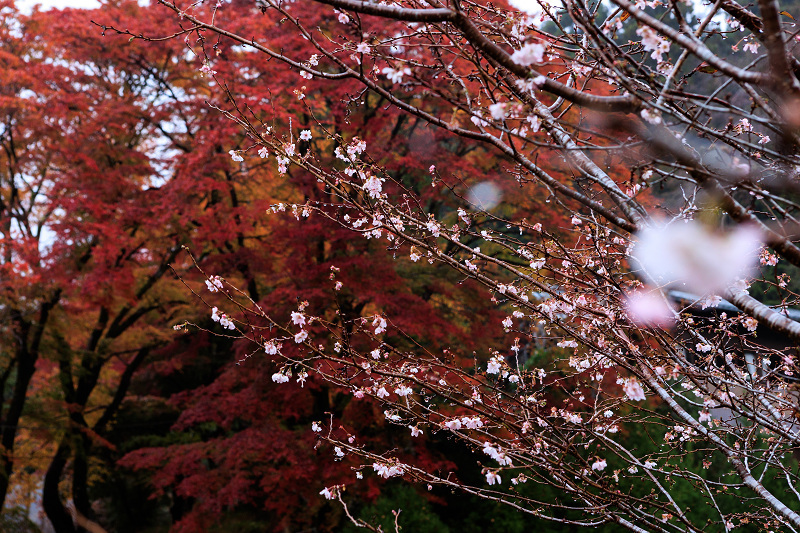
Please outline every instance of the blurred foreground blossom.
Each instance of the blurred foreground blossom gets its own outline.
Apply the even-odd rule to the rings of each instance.
[[[700,295],[720,293],[741,279],[750,275],[758,260],[758,254],[762,244],[761,234],[755,227],[741,226],[727,232],[716,231],[698,222],[691,221],[684,223],[677,222],[669,225],[650,227],[638,233],[638,240],[630,254],[635,263],[651,281],[659,285],[679,286]]]
[[[665,298],[658,289],[653,289],[649,291],[645,290],[635,291],[627,296],[626,305],[626,310],[631,321],[640,326],[669,326],[674,322],[675,312]]]
[[[498,205],[502,199],[502,194],[498,186],[493,183],[488,181],[484,181],[475,185],[469,189],[466,200],[478,209],[482,210],[489,211]]]

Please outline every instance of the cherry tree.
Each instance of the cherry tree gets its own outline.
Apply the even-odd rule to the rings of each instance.
[[[245,337],[275,360],[273,387],[299,387],[308,379],[324,379],[352,393],[353,401],[379,401],[387,421],[417,439],[443,434],[474,450],[486,483],[469,485],[454,471],[435,470],[399,458],[395,449],[373,449],[332,416],[309,427],[333,459],[353,460],[353,485],[366,476],[399,477],[427,488],[439,486],[503,503],[519,512],[567,524],[594,526],[611,523],[636,531],[727,531],[737,527],[793,531],[800,527],[796,450],[800,443],[795,344],[800,338],[792,276],[800,262],[796,234],[800,88],[794,17],[775,0],[759,0],[756,11],[731,0],[713,2],[528,0],[495,3],[463,1],[260,0],[255,3],[162,2],[183,28],[173,35],[141,35],[122,28],[103,28],[132,39],[182,38],[211,85],[225,90],[237,75],[252,80],[253,71],[220,74],[230,55],[256,54],[281,76],[296,75],[297,121],[277,120],[267,106],[253,107],[230,91],[216,109],[240,126],[251,144],[230,150],[232,160],[243,165],[270,162],[289,181],[305,175],[316,192],[303,203],[276,203],[264,216],[322,217],[351,230],[353,239],[379,240],[397,260],[445,265],[485,287],[486,298],[508,315],[496,327],[506,341],[480,353],[467,344],[440,351],[398,348],[400,318],[380,311],[356,317],[318,311],[302,300],[290,314],[275,313],[211,271],[203,289],[227,297],[227,304],[208,310],[226,335]],[[373,138],[333,126],[316,100],[342,99],[354,110],[372,100],[452,139],[478,143],[503,162],[507,181],[488,180],[437,165],[433,154],[428,176],[438,196],[449,200],[434,210],[403,172],[371,154]],[[553,207],[546,214],[502,209],[532,200],[541,197]],[[320,496],[348,505],[344,484],[326,488]],[[334,267],[327,289],[332,300],[342,284]],[[536,496],[542,483],[559,491],[556,500]],[[543,346],[550,358],[532,357]]]

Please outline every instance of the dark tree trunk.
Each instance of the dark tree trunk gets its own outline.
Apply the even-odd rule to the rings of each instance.
[[[88,457],[91,445],[88,437],[84,435],[77,438],[76,447],[74,454],[72,469],[72,496],[76,511],[81,515],[87,518],[93,518],[93,515],[88,495]]]
[[[0,509],[5,502],[9,487],[9,482],[13,469],[13,452],[18,423],[25,403],[28,387],[35,370],[35,357],[23,352],[18,358],[18,368],[12,395],[6,415],[2,420],[3,426],[1,443],[4,451],[0,456]]]
[[[71,451],[70,447],[67,443],[68,436],[65,436],[59,446],[55,455],[50,464],[45,476],[43,492],[43,505],[46,515],[53,527],[56,533],[78,533],[72,516],[64,506],[61,501],[58,486]]]

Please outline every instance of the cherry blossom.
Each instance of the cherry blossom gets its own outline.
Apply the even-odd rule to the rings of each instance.
[[[215,322],[219,322],[222,327],[231,330],[235,329],[235,325],[229,318],[226,314],[222,313],[220,314],[217,307],[212,307],[212,315],[211,317]]]
[[[444,422],[444,426],[451,430],[452,431],[456,431],[461,429],[462,427],[461,419],[455,418]]]
[[[467,196],[467,201],[474,206],[483,210],[490,211],[499,204],[502,198],[502,194],[498,186],[490,181],[483,181],[476,184],[469,189]]]
[[[214,70],[213,70],[209,62],[205,61],[203,64],[199,69],[202,75],[213,77],[218,73]]]
[[[374,471],[380,476],[386,479],[397,476],[403,475],[403,469],[398,465],[389,465],[377,463],[374,463],[373,466]]]
[[[402,83],[403,76],[412,74],[410,68],[404,67],[396,70],[390,67],[386,67],[382,69],[382,73],[394,84]]]
[[[644,390],[639,382],[636,378],[629,378],[625,380],[623,386],[623,390],[628,399],[632,401],[641,401],[646,399]]]
[[[289,377],[284,374],[279,372],[280,373],[274,373],[272,376],[272,381],[276,383],[286,383],[289,381]]]
[[[506,117],[506,113],[507,103],[496,103],[489,106],[489,109],[491,117],[496,120],[502,120]]]
[[[431,221],[427,222],[426,227],[428,230],[433,236],[438,238],[440,236],[441,228],[434,220],[429,220]]]
[[[534,133],[538,132],[541,126],[541,120],[538,116],[534,115],[530,115],[526,117],[526,121],[530,126],[530,130]]]
[[[658,62],[662,62],[662,55],[669,52],[670,42],[666,39],[658,35],[657,32],[648,26],[643,26],[636,30],[636,34],[641,36],[641,43],[645,50],[652,52],[651,57]]]
[[[264,346],[265,352],[269,355],[277,355],[278,353],[278,347],[274,341],[267,341]]]
[[[281,156],[276,156],[276,159],[278,163],[278,169],[279,173],[283,174],[287,173],[288,165],[290,161],[288,158]]]
[[[773,266],[777,265],[778,259],[776,255],[772,253],[765,249],[760,251],[759,258],[761,264],[767,266]]]
[[[743,47],[743,50],[754,54],[758,53],[759,45],[759,43],[754,41],[749,41],[751,42],[747,42]]]
[[[641,115],[644,120],[649,123],[655,125],[661,124],[662,120],[661,115],[659,110],[646,108],[641,111]]]
[[[217,292],[223,288],[222,279],[218,276],[213,276],[205,281],[207,288],[210,292]]]
[[[406,386],[401,386],[397,388],[396,388],[394,392],[399,396],[407,396],[413,393],[413,391],[410,387]]]
[[[487,366],[487,373],[491,374],[495,374],[499,373],[501,368],[501,364],[500,360],[495,357],[492,357],[489,362]]]
[[[370,176],[364,184],[363,187],[370,197],[376,199],[381,197],[382,188],[382,184],[383,180],[374,176]]]
[[[528,43],[519,50],[515,51],[511,56],[511,59],[518,64],[525,66],[542,63],[545,49],[543,45],[536,43]]]
[[[722,299],[720,296],[711,294],[707,296],[701,300],[701,309],[711,308],[715,308],[721,303]]]
[[[478,429],[484,426],[483,422],[480,417],[474,416],[476,417],[462,417],[461,421],[464,426],[468,429]]]

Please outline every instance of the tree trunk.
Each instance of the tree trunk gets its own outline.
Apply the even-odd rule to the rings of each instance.
[[[89,439],[86,435],[82,435],[76,438],[76,449],[74,453],[72,471],[72,496],[76,511],[84,517],[91,519],[93,516],[88,495],[88,457],[91,444]]]
[[[47,517],[51,523],[56,533],[78,533],[72,516],[64,506],[61,501],[59,490],[59,483],[68,458],[71,450],[67,440],[69,437],[65,436],[62,440],[52,461],[45,476],[43,492],[43,506]]]
[[[6,415],[2,421],[3,425],[2,436],[2,454],[0,454],[0,509],[5,502],[9,488],[10,478],[13,471],[13,453],[17,428],[26,398],[28,387],[35,370],[36,357],[30,354],[25,350],[20,350],[18,357],[18,367],[12,395]]]

